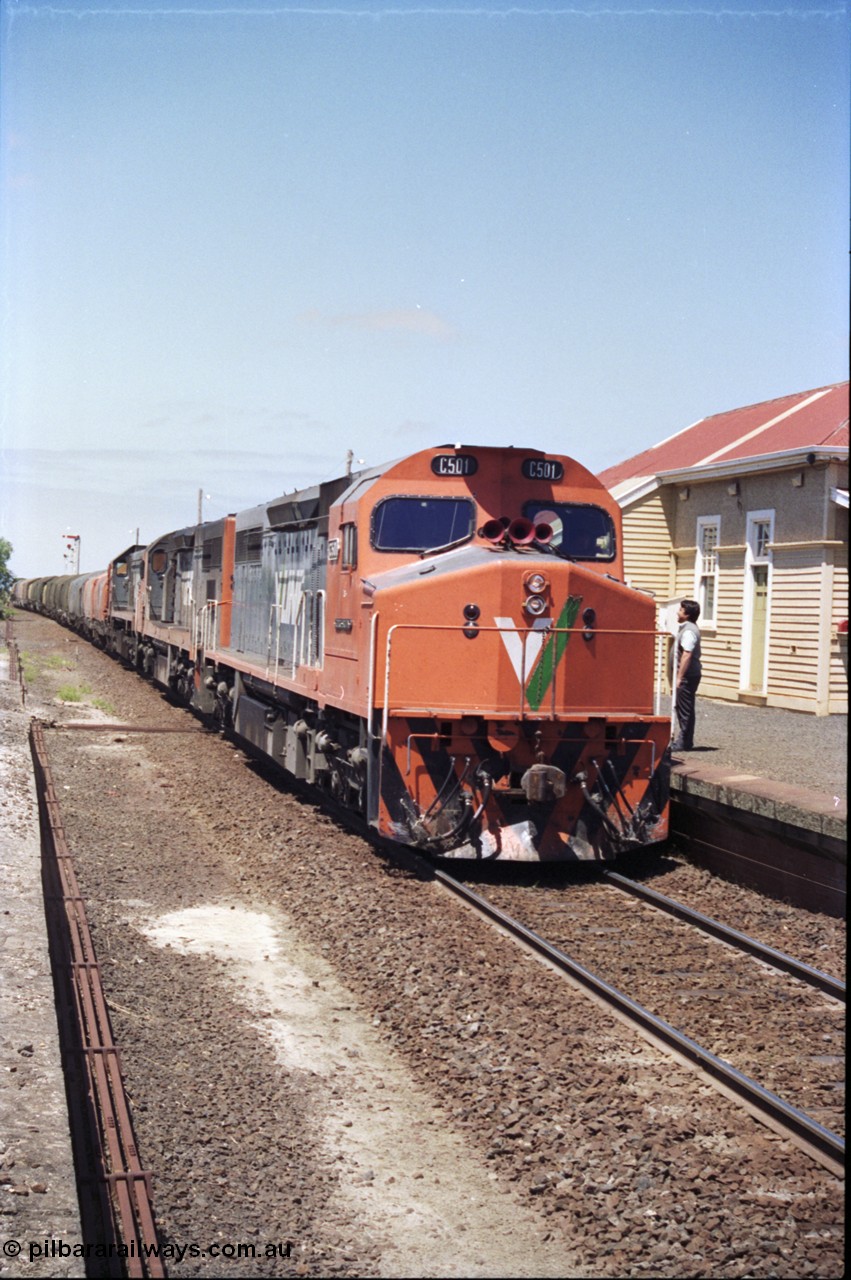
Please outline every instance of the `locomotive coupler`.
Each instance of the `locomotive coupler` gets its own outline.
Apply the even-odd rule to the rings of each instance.
[[[566,789],[566,777],[563,771],[555,766],[542,763],[535,763],[523,775],[521,781],[522,789],[530,803],[544,803],[564,796]]]

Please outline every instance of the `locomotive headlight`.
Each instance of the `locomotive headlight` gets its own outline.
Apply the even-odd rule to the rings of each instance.
[[[548,605],[544,595],[549,589],[549,582],[546,576],[539,572],[531,572],[524,575],[523,580],[524,589],[528,593],[523,606],[524,610],[534,617],[539,617],[547,611]]]
[[[529,592],[536,595],[540,595],[546,591],[548,584],[547,580],[543,574],[537,573],[531,573],[525,580],[525,585]]]

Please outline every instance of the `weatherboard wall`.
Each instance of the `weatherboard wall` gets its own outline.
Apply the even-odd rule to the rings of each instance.
[[[765,700],[764,704],[821,715],[847,712],[847,638],[837,627],[848,616],[847,511],[830,499],[830,490],[847,483],[847,468],[840,462],[825,465],[786,467],[733,477],[665,483],[631,501],[624,499],[624,556],[626,577],[634,587],[653,593],[661,610],[671,600],[696,596],[697,522],[701,516],[720,516],[716,623],[701,619],[703,667],[702,695],[729,700]],[[748,515],[758,511],[774,511],[774,531],[770,557],[766,679],[762,688],[750,688],[743,646],[747,644],[746,605]]]

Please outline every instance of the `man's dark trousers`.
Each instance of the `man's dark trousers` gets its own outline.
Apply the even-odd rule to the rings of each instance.
[[[696,714],[696,699],[697,691],[700,681],[700,676],[695,680],[690,680],[687,675],[680,683],[677,689],[676,704],[676,713],[678,725],[678,738],[682,745],[682,749],[688,750],[693,749]]]

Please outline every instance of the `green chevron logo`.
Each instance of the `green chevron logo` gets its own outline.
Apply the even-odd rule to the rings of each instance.
[[[557,620],[553,631],[547,634],[541,647],[540,653],[527,682],[525,690],[528,703],[532,711],[538,711],[545,699],[554,679],[555,674],[567,648],[570,637],[569,632],[575,621],[581,607],[582,597],[570,596],[565,603]]]

